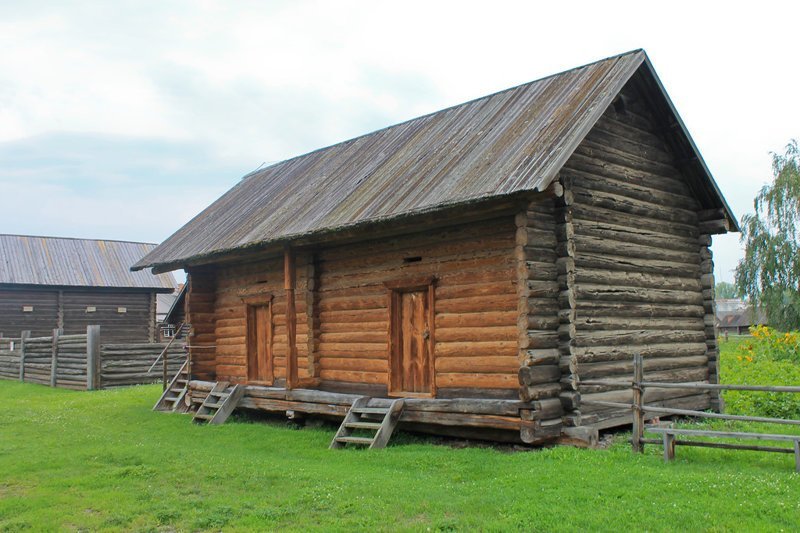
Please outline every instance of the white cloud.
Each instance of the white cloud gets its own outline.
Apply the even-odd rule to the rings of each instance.
[[[80,0],[73,2],[40,1],[0,3],[0,142],[44,137],[56,131],[148,139],[157,143],[194,143],[204,147],[188,165],[180,151],[154,158],[175,176],[190,176],[202,162],[225,173],[218,180],[230,184],[247,170],[453,104],[633,48],[644,46],[737,215],[750,209],[753,195],[770,176],[769,151],[780,151],[789,138],[799,135],[800,107],[796,105],[796,23],[800,9],[797,4],[763,1],[745,10],[727,3],[678,1],[662,4],[635,1],[550,3],[504,1],[486,2],[454,1],[420,2],[315,1],[271,2]],[[718,277],[726,279],[740,251],[735,237],[717,240]],[[38,187],[54,168],[43,158],[13,171]],[[105,182],[126,179],[131,161],[104,165]],[[76,147],[72,168],[59,163],[58,170],[87,168],[86,151]],[[71,225],[47,217],[57,232],[70,232]],[[136,178],[156,189],[159,180],[138,173]],[[5,199],[12,189],[0,173],[0,192]],[[81,209],[104,209],[103,203],[92,203]],[[2,216],[4,228],[13,221]]]

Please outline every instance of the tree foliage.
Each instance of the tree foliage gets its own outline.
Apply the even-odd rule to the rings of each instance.
[[[744,215],[742,222],[742,241],[745,245],[745,255],[736,268],[736,284],[742,294],[746,294],[755,303],[765,308],[771,326],[784,330],[798,329],[800,324],[800,151],[797,141],[793,140],[787,146],[784,154],[772,154],[774,182],[764,186],[754,200],[754,214]]]
[[[721,299],[734,299],[739,297],[739,292],[737,287],[732,283],[723,281],[716,283],[715,288],[715,294],[716,298]]]

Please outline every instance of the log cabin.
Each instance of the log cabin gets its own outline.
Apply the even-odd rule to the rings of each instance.
[[[216,380],[245,385],[241,406],[291,414],[343,414],[336,406],[356,396],[406,399],[400,424],[412,429],[538,444],[561,438],[591,440],[599,429],[631,423],[629,412],[586,405],[581,400],[631,401],[631,388],[580,386],[581,378],[631,378],[633,354],[643,354],[648,379],[717,382],[719,374],[714,315],[712,235],[738,230],[737,222],[643,50],[636,50],[467,102],[254,171],[132,267],[164,272],[182,268],[188,273],[187,320],[192,324],[190,394],[204,394]],[[648,392],[648,401],[695,409],[719,408],[717,397],[671,390]]]
[[[177,285],[171,273],[153,275],[149,272],[131,272],[129,267],[154,248],[155,244],[100,240],[14,235],[0,235],[0,332],[7,337],[20,337],[22,331],[29,331],[32,337],[50,336],[55,328],[68,335],[86,333],[87,325],[101,325],[105,342],[153,342],[157,338],[156,299],[158,294],[175,292]]]

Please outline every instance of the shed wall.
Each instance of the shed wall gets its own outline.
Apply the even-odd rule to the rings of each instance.
[[[321,389],[387,395],[389,348],[389,290],[385,283],[403,286],[404,281],[415,285],[418,279],[434,277],[434,361],[436,390],[439,397],[458,396],[517,398],[518,394],[518,316],[514,218],[510,216],[380,240],[366,241],[296,254],[297,378],[318,378]],[[195,335],[192,345],[206,343],[217,347],[213,350],[193,350],[194,370],[199,378],[247,382],[247,299],[262,293],[272,295],[272,348],[275,385],[285,384],[287,348],[283,259],[275,258],[191,271],[188,311]]]
[[[30,330],[33,337],[50,335],[58,323],[58,292],[33,289],[2,289],[0,293],[0,332],[6,337],[19,337],[21,331]],[[33,312],[23,312],[23,306],[33,306]]]
[[[70,291],[66,290],[62,292],[63,331],[68,335],[85,333],[88,325],[100,325],[103,333],[103,341],[111,343],[125,341],[149,342],[155,326],[155,317],[153,307],[154,294],[145,292],[118,292]],[[86,309],[94,307],[94,311],[90,312]],[[124,308],[125,312],[120,312],[120,308]]]
[[[19,336],[22,330],[30,330],[32,336],[47,336],[52,334],[53,329],[60,327],[68,335],[85,333],[88,325],[102,325],[104,340],[109,342],[124,341],[149,341],[154,327],[153,293],[64,288],[20,288],[0,290],[0,331],[5,336]],[[25,306],[34,307],[32,312],[22,312]],[[91,307],[96,308],[92,313],[86,310]],[[119,313],[119,308],[126,308],[124,313]]]
[[[581,379],[631,377],[633,353],[643,354],[648,379],[668,381],[701,381],[709,378],[703,289],[701,285],[701,247],[697,213],[699,205],[676,160],[658,134],[661,127],[638,93],[627,88],[623,93],[626,104],[624,109],[611,106],[563,168],[560,176],[568,192],[557,216],[571,226],[560,237],[570,245],[562,247],[563,256],[573,258],[574,270],[568,277],[574,327],[563,332],[568,345],[561,353],[570,357],[571,369]],[[709,408],[708,395],[674,398],[688,393],[651,390],[648,400],[670,400],[671,404],[694,408]],[[581,386],[582,399],[629,401],[631,392]],[[580,411],[601,422],[622,414],[585,405]]]
[[[518,393],[518,350],[516,264],[514,253],[516,227],[512,215],[500,218],[377,241],[370,241],[323,250],[319,255],[319,335],[318,358],[322,385],[342,389],[352,384],[370,384],[374,394],[387,394],[388,371],[389,291],[383,283],[401,284],[430,276],[435,276],[434,309],[434,337],[435,383],[438,397],[459,396],[516,397]]]

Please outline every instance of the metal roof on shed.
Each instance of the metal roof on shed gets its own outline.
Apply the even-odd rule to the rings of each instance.
[[[643,50],[636,50],[480,98],[272,165],[245,178],[135,265],[134,269],[152,266],[164,270],[228,251],[417,214],[526,191],[542,191],[551,183],[558,171],[625,84],[643,64],[655,75]],[[719,192],[708,173],[712,191]]]
[[[172,274],[154,275],[148,271],[131,272],[129,267],[155,248],[155,244],[115,241],[14,235],[0,235],[0,283],[5,284],[156,289],[173,290],[178,286]]]

